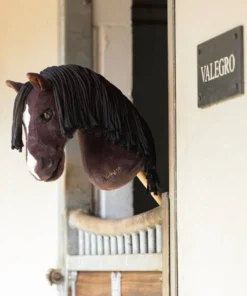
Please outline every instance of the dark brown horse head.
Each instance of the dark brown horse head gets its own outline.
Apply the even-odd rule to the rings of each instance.
[[[7,85],[17,91],[13,115],[12,136],[12,148],[21,151],[23,146],[22,135],[22,125],[26,135],[26,141],[27,163],[30,171],[35,178],[42,181],[53,181],[60,177],[64,168],[64,149],[67,142],[78,130],[83,166],[90,181],[101,189],[110,190],[118,188],[130,182],[144,166],[146,174],[149,191],[156,192],[157,177],[155,167],[156,163],[154,142],[149,128],[132,103],[113,85],[102,76],[88,69],[75,65],[67,65],[47,68],[39,74],[31,73],[27,74],[28,81],[24,84],[11,81],[7,81]]]
[[[63,171],[64,165],[64,148],[67,140],[61,133],[51,83],[39,74],[28,73],[27,76],[30,82],[33,87],[26,98],[23,113],[23,124],[26,137],[26,159],[29,170],[36,179],[42,181],[53,181],[60,177]],[[7,85],[12,88],[18,93],[19,93],[24,84],[11,81],[6,81]]]

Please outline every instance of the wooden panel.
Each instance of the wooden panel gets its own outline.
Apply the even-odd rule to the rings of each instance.
[[[160,272],[125,272],[123,273],[122,274],[122,296],[161,296],[162,294],[162,273]]]
[[[111,294],[111,273],[109,272],[80,272],[78,275],[78,279],[76,285],[76,296],[110,296]]]
[[[162,296],[162,272],[121,272],[122,276],[121,281],[122,292],[121,296]],[[78,275],[78,279],[76,285],[76,296],[111,296],[111,272],[80,272]]]

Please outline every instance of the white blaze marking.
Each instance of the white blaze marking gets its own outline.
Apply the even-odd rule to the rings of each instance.
[[[30,120],[29,107],[27,103],[25,109],[25,110],[23,114],[23,121],[26,129],[27,135],[29,132],[29,126]]]
[[[37,162],[37,161],[31,154],[27,148],[27,163],[30,173],[35,176],[38,180],[40,180],[39,176],[36,174],[35,169]],[[30,116],[31,118],[29,111],[29,107],[27,103],[26,106],[25,110],[23,114],[23,120],[26,130],[26,136],[28,139],[29,130]]]

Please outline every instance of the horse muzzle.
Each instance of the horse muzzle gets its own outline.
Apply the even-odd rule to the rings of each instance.
[[[34,168],[29,168],[30,173],[34,176],[36,180],[41,181],[48,182],[57,180],[62,174],[64,169],[64,165],[65,157],[64,153],[63,153],[60,158],[53,160],[55,159],[46,158],[42,158],[38,160]]]

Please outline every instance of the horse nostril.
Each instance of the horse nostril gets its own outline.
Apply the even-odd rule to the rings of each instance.
[[[51,159],[45,159],[44,157],[43,162],[43,166],[45,167],[49,167],[53,164],[52,163]]]

